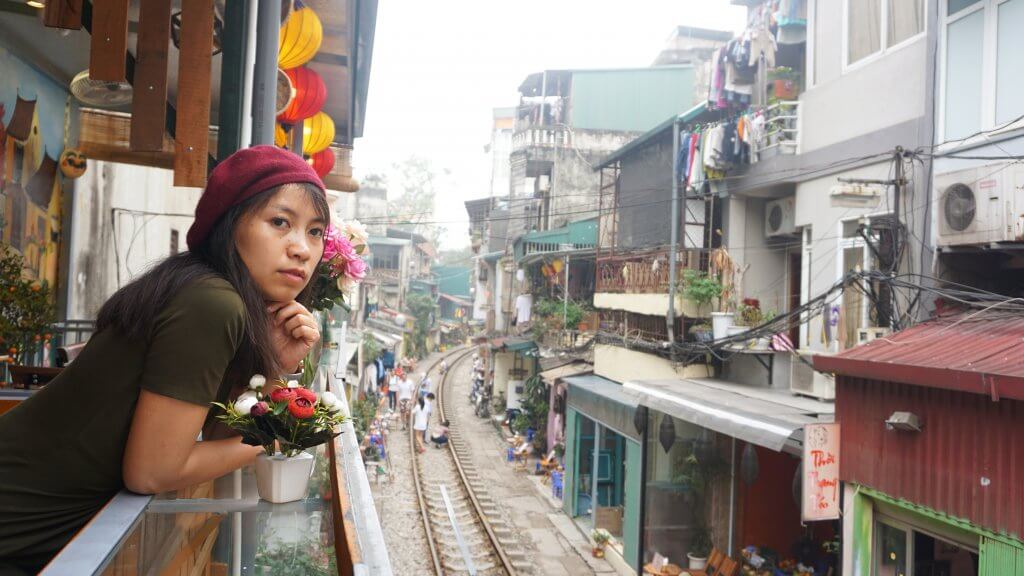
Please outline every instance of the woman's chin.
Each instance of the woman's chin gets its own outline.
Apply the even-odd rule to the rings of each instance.
[[[290,302],[296,299],[301,291],[288,287],[275,286],[270,289],[262,289],[261,292],[263,293],[264,299],[268,302]]]

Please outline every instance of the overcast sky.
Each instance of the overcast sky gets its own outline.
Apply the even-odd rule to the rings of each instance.
[[[579,68],[640,67],[651,65],[676,24],[739,32],[742,28],[746,8],[731,5],[727,0],[382,0],[378,13],[364,134],[356,143],[353,164],[358,179],[370,173],[389,173],[392,164],[415,154],[429,159],[438,172],[450,171],[441,181],[434,218],[449,229],[441,249],[467,245],[465,200],[489,195],[490,165],[483,148],[489,141],[492,108],[518,104],[517,86],[528,74],[546,69]]]

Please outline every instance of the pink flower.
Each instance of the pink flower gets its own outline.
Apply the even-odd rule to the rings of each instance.
[[[356,257],[356,252],[350,241],[345,233],[329,225],[324,234],[324,249],[323,260],[326,262],[332,262],[340,256],[346,260]]]
[[[347,276],[356,281],[360,281],[364,279],[367,273],[368,266],[362,258],[356,256],[353,258],[348,260],[346,272]]]
[[[250,412],[252,416],[261,416],[266,414],[270,411],[269,406],[266,402],[261,401],[256,404],[251,408]]]

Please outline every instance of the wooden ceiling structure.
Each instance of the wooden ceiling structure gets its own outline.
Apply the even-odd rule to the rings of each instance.
[[[95,146],[93,157],[110,155],[112,159],[174,168],[174,185],[201,187],[216,161],[243,145],[239,142],[239,123],[246,110],[241,110],[242,82],[253,81],[239,70],[244,60],[246,10],[255,10],[258,3],[240,0],[50,0],[42,10],[42,23],[48,27],[89,32],[88,66],[91,80],[130,83],[134,88],[129,114],[98,114],[131,131],[126,143],[110,142]],[[335,169],[324,178],[330,189],[353,191],[359,187],[351,178],[350,150],[354,139],[361,135],[378,0],[306,0],[302,3],[316,12],[324,28],[323,41],[317,55],[306,65],[322,76],[329,94],[323,110],[335,122]],[[172,14],[179,15],[178,42],[172,42]],[[279,42],[275,38],[257,38],[256,42]],[[289,9],[292,0],[282,0]]]

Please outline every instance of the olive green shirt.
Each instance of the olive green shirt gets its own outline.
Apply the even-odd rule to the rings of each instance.
[[[150,341],[133,341],[111,328],[95,334],[76,359],[47,385],[0,418],[0,574],[17,573],[11,566],[31,571],[41,567],[72,538],[107,501],[123,488],[122,459],[140,389],[202,406],[226,399],[231,387],[223,381],[225,373],[242,340],[246,314],[240,297],[228,282],[218,277],[196,282],[174,297],[157,318]]]

